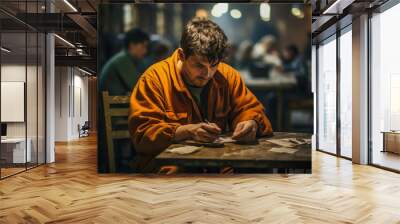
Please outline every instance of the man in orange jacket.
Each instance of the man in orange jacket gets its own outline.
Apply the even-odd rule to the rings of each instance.
[[[129,123],[130,130],[133,142],[138,155],[138,162],[139,170],[143,170],[151,163],[152,159],[173,143],[189,139],[204,142],[212,142],[217,139],[220,132],[233,131],[232,138],[241,141],[254,141],[256,137],[272,134],[272,128],[270,122],[266,116],[262,105],[246,87],[238,72],[230,66],[222,62],[227,48],[227,37],[219,26],[210,20],[200,19],[193,19],[186,25],[181,38],[180,47],[168,58],[149,67],[140,78],[131,96]]]

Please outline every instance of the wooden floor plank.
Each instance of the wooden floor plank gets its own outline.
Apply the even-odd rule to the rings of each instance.
[[[400,175],[373,167],[352,164],[350,161],[341,159],[319,152],[313,152],[313,174],[267,175],[259,175],[193,176],[189,175],[173,177],[167,176],[120,174],[97,174],[96,163],[96,140],[93,136],[81,140],[56,144],[56,163],[43,166],[0,181],[0,223],[400,223]]]

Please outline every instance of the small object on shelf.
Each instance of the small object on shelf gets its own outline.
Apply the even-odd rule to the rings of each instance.
[[[383,131],[383,148],[382,152],[390,152],[398,154],[400,154],[400,131],[392,130],[388,131]]]

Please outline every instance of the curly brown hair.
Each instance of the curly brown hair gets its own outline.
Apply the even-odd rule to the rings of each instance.
[[[225,58],[227,52],[228,44],[227,42],[228,40],[225,34],[221,28],[215,23],[210,20],[202,18],[194,18],[187,23],[183,30],[181,38],[180,45],[186,57],[196,54],[206,57],[211,65],[216,65]]]

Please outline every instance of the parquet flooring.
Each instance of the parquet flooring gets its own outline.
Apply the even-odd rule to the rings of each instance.
[[[64,143],[58,143],[56,147],[56,163],[42,166],[18,175],[0,181],[0,223],[175,223],[321,223],[400,223],[400,175],[368,166],[354,165],[349,161],[318,152],[313,152],[313,174],[269,175],[185,176],[170,176],[107,174],[98,175],[96,171],[96,141],[93,136],[79,141]]]

